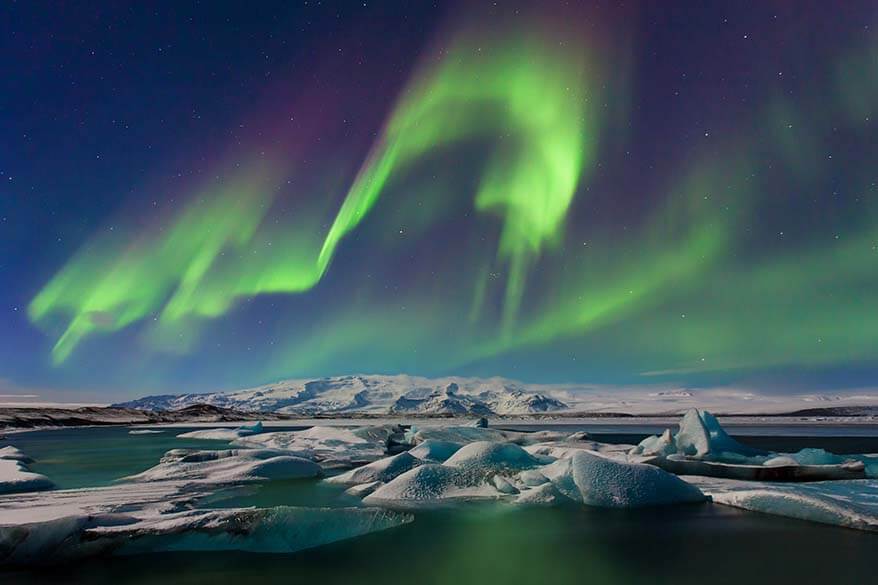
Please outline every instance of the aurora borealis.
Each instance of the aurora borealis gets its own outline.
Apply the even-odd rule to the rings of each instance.
[[[694,385],[763,384],[772,387],[869,387],[878,371],[878,139],[878,8],[856,1],[831,14],[819,3],[731,6],[724,3],[634,3],[623,8],[591,3],[455,2],[426,5],[319,3],[244,6],[168,4],[152,9],[106,5],[88,15],[15,6],[2,32],[14,69],[3,81],[1,269],[7,317],[0,326],[0,377],[18,387],[79,388],[96,393],[228,388],[285,378],[353,373],[500,375],[532,381]]]

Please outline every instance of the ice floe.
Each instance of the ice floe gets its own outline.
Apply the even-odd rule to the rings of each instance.
[[[0,494],[22,492],[36,491],[52,489],[54,485],[45,475],[31,472],[28,466],[33,460],[17,448],[10,446],[0,449]]]
[[[698,488],[663,470],[646,464],[626,463],[608,458],[594,452],[578,451],[568,458],[560,460],[541,469],[541,473],[548,478],[560,493],[575,501],[591,506],[618,508],[628,508],[699,502],[706,499]]]
[[[303,431],[287,431],[263,433],[239,439],[233,442],[234,446],[277,449],[287,451],[293,454],[313,460],[328,468],[337,467],[351,467],[374,461],[386,455],[391,438],[397,435],[402,437],[402,431],[397,425],[381,425],[355,428],[327,427],[315,426]]]
[[[707,477],[686,476],[686,481],[699,487],[717,503],[753,511],[863,530],[878,531],[878,480],[825,481],[810,483],[776,483],[744,481]]]
[[[208,483],[223,483],[291,479],[313,478],[322,475],[322,469],[318,464],[308,459],[292,455],[284,451],[268,449],[236,449],[205,451],[198,450],[177,449],[167,452],[159,464],[141,473],[127,477],[127,481],[156,481],[177,480],[196,481]]]
[[[680,475],[702,475],[732,479],[770,481],[807,481],[861,479],[878,472],[878,459],[866,456],[841,456],[819,449],[804,449],[796,453],[776,453],[752,448],[741,444],[728,435],[713,415],[706,411],[691,409],[683,418],[676,433],[672,433],[669,429],[660,435],[648,437],[630,451],[629,455],[632,460],[648,462]]]
[[[407,471],[422,464],[422,461],[408,452],[403,452],[396,455],[382,459],[356,468],[336,476],[327,479],[328,482],[346,485],[368,484],[374,482],[386,483]]]
[[[432,462],[444,462],[463,446],[461,443],[432,439],[428,439],[409,449],[408,453],[422,460]]]
[[[140,517],[128,514],[72,515],[47,521],[0,527],[0,563],[17,564],[51,561],[56,562],[94,554],[112,552],[119,554],[166,551],[212,551],[233,550],[270,553],[293,552],[398,526],[411,521],[411,516],[386,510],[347,508],[301,508],[279,506],[270,508],[195,509],[181,512]]]
[[[187,432],[176,436],[179,438],[227,441],[233,441],[240,438],[252,436],[263,432],[263,426],[261,422],[257,422],[252,425],[243,425],[234,429],[226,428],[206,429]]]

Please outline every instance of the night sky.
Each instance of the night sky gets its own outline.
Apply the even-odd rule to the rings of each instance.
[[[500,375],[531,382],[757,387],[767,392],[875,387],[878,369],[878,8],[874,1],[822,2],[366,2],[133,3],[5,2],[0,13],[0,394],[32,393],[56,399],[113,398],[160,391],[199,391],[250,386],[283,378],[362,373]]]

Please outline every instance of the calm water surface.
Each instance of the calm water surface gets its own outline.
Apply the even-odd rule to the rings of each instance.
[[[94,559],[71,566],[37,571],[0,572],[0,583],[9,585],[50,583],[181,584],[237,584],[253,582],[363,585],[397,583],[466,585],[471,584],[698,583],[770,583],[774,584],[833,583],[874,583],[878,535],[744,512],[709,504],[634,511],[613,511],[578,507],[543,509],[518,509],[503,505],[474,506],[417,513],[413,524],[299,553],[283,555],[242,553],[169,553]],[[223,442],[175,439],[184,429],[170,429],[161,434],[129,435],[127,428],[88,428],[14,434],[0,445],[13,444],[39,461],[32,468],[51,477],[62,488],[106,485],[119,477],[148,469],[171,447],[224,448]],[[225,506],[266,506],[282,504],[306,506],[349,506],[358,503],[339,488],[315,481],[291,481],[266,484],[215,504]],[[818,443],[838,452],[878,451],[873,438],[837,437],[828,445],[824,436]],[[814,445],[808,437],[789,438],[745,437],[746,441],[763,447],[788,450]],[[640,435],[612,433],[600,439],[630,442]]]

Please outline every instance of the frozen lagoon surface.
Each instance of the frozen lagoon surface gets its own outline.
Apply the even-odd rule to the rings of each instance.
[[[224,552],[172,551],[81,560],[71,567],[0,571],[3,583],[227,583],[254,580],[291,583],[386,583],[390,580],[429,583],[661,583],[740,582],[804,583],[830,579],[842,583],[865,583],[874,578],[874,554],[878,540],[877,534],[750,512],[714,503],[690,503],[653,508],[611,509],[585,506],[576,502],[553,506],[520,506],[508,504],[517,494],[505,493],[492,481],[489,500],[406,510],[414,519],[349,517],[344,509],[363,509],[362,495],[345,494],[351,483],[377,479],[390,486],[396,473],[412,473],[416,466],[403,458],[355,474],[347,481],[279,477],[269,482],[247,483],[207,503],[212,510],[230,510],[223,521],[250,507],[290,506],[335,509],[334,521],[353,527],[354,538],[332,542],[296,552],[296,545],[313,537],[307,528],[270,533],[269,539],[284,538],[292,544],[281,553]],[[226,451],[240,449],[226,441],[176,437],[192,429],[167,429],[161,434],[129,434],[130,428],[92,428],[29,432],[10,436],[0,447],[13,444],[35,460],[28,468],[49,478],[61,489],[109,486],[99,500],[127,497],[112,480],[145,472],[161,473],[158,463],[170,450]],[[520,445],[521,450],[471,447],[452,460],[452,476],[488,466],[499,466],[519,493],[532,493],[545,487],[541,457],[564,454],[563,446]],[[733,437],[757,449],[786,452],[819,445],[838,453],[878,452],[878,437],[827,431],[818,439],[793,433],[782,438],[738,433],[732,428]],[[412,452],[427,465],[438,465],[457,451],[439,435]],[[730,480],[700,478],[691,482],[718,498],[746,498],[746,490]],[[634,444],[661,428],[632,434],[630,424],[608,429],[605,420],[593,439]],[[315,438],[321,431],[282,446],[315,452],[330,464],[329,477],[347,472],[330,468],[338,461]],[[196,456],[190,481],[210,484],[211,461],[222,459],[225,471],[228,457]],[[264,451],[241,464],[270,460],[281,441],[276,434],[249,446]],[[173,490],[164,494],[161,480],[139,489],[153,505],[174,500]],[[21,504],[25,514],[35,515],[34,502],[71,493],[56,491],[31,494]],[[180,476],[180,457],[166,459],[175,475]],[[301,473],[301,466],[277,465],[275,471]],[[563,425],[562,434],[594,428]],[[577,482],[571,481],[569,493],[578,493]],[[559,430],[554,427],[532,427],[527,430]],[[235,520],[247,522],[246,513]],[[817,498],[834,497],[821,492]]]

